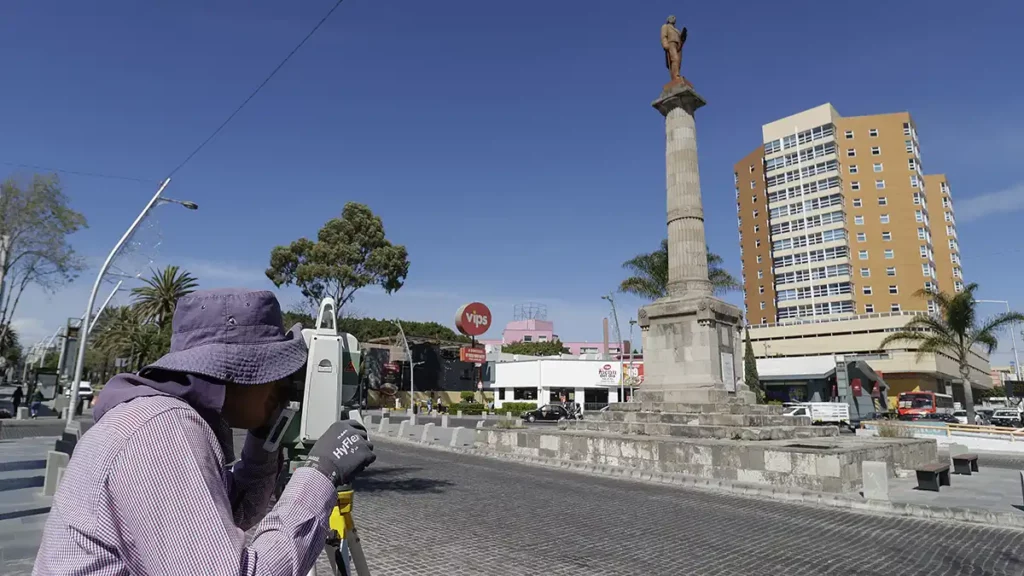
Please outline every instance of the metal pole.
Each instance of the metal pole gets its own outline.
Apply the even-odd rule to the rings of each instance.
[[[396,319],[394,322],[400,330],[400,334],[407,356],[410,368],[410,413],[414,413],[415,400],[414,399],[414,369],[415,365],[412,354],[402,327],[399,320]]]
[[[159,200],[164,190],[170,183],[170,178],[166,178],[161,184],[156,192],[131,225],[121,237],[107,256],[97,275],[92,288],[83,319],[83,325],[80,330],[80,334],[88,334],[90,327],[90,318],[97,294],[105,273],[120,250],[149,212]],[[84,362],[88,337],[81,337],[79,343],[78,357],[77,357],[71,391],[70,402],[66,419],[68,425],[72,422],[75,414],[75,410],[78,400],[80,384],[84,367]]]
[[[638,321],[631,319],[629,320],[630,328],[629,333],[630,339],[629,362],[630,372],[630,376],[632,379],[632,374],[634,358],[633,351],[634,347],[632,335],[634,326]],[[631,381],[630,388],[632,392],[633,382]],[[631,392],[631,398],[633,397]]]
[[[120,279],[94,316],[94,320],[98,320],[100,316],[107,306],[113,297],[119,290],[124,281]],[[86,335],[88,338],[97,322],[93,321],[88,324]]]
[[[1021,380],[1021,372],[1019,360],[1016,343],[1015,328],[1011,327],[1010,331],[1011,337],[1012,350],[1013,352],[1015,365],[1014,366],[1015,378],[1016,382]],[[975,302],[982,303],[1001,303],[1005,305],[1007,313],[1011,312],[1009,302],[1004,300],[975,300]]]

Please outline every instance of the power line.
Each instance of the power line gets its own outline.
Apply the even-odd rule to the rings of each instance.
[[[71,170],[30,164],[0,161],[0,164],[16,167],[27,168],[35,170],[50,172],[55,172],[88,177],[101,178],[147,183],[157,182],[156,180],[109,174]]]
[[[172,176],[186,164],[223,130],[233,119],[261,90],[291,58],[315,33],[335,11],[344,0],[338,0],[335,4],[298,44],[287,55],[256,88],[231,114],[175,168],[167,176]]]

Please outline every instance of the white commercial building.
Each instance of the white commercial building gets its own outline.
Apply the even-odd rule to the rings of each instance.
[[[634,379],[642,376],[642,360],[634,360],[633,370],[629,370],[628,360],[587,360],[552,358],[498,362],[495,367],[495,379],[489,386],[494,392],[495,409],[500,408],[504,402],[536,402],[538,406],[550,403],[558,403],[564,395],[568,401],[577,403],[584,409],[598,409],[611,402],[625,401],[629,396],[628,388],[624,388],[625,399],[620,399],[620,375],[624,372],[632,374]]]

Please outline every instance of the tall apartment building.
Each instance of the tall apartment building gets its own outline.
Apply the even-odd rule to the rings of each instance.
[[[850,316],[867,313],[932,310],[935,302],[914,295],[921,288],[951,292],[963,290],[963,280],[949,185],[944,175],[924,175],[916,126],[908,112],[842,118],[830,103],[763,125],[763,144],[734,165],[734,170],[746,311],[749,324],[783,323],[809,318]]]

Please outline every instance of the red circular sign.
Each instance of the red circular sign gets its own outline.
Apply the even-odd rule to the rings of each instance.
[[[492,316],[488,306],[478,302],[473,302],[460,307],[456,315],[456,326],[459,332],[468,336],[479,336],[485,333],[488,329],[492,321]]]

